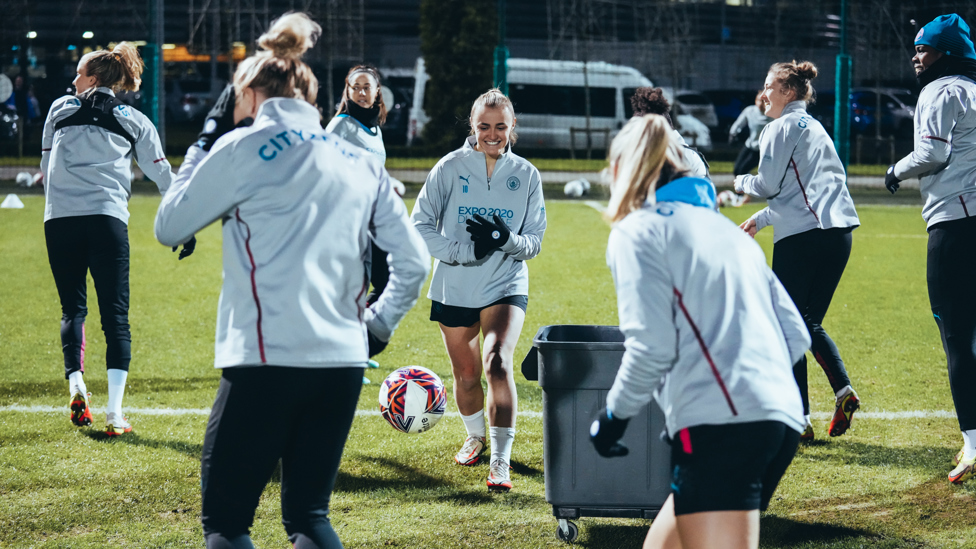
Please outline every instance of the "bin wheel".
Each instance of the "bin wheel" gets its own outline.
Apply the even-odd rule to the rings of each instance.
[[[578,538],[579,532],[578,526],[573,522],[560,520],[556,530],[556,535],[559,540],[572,543]],[[565,521],[565,531],[563,528],[563,524]]]

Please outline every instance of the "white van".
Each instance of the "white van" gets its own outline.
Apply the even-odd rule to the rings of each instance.
[[[586,130],[584,72],[584,62],[542,60],[511,58],[508,62],[509,96],[515,105],[520,146],[528,148],[551,149],[569,149],[574,138],[576,150],[586,148]],[[590,131],[593,149],[606,149],[606,138],[612,139],[632,114],[630,99],[636,88],[654,85],[634,68],[601,62],[589,62],[585,65],[590,97]],[[407,141],[409,145],[419,137],[428,118],[423,109],[426,86],[429,79],[422,59],[417,60],[413,103],[410,112]],[[712,149],[708,127],[690,115],[672,113],[674,123],[688,144],[704,151]]]

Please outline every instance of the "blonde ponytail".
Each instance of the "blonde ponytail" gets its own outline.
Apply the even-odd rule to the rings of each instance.
[[[611,184],[611,197],[604,218],[613,223],[621,220],[633,211],[640,209],[656,187],[663,170],[673,173],[684,169],[677,146],[671,139],[672,130],[667,120],[662,116],[655,114],[650,114],[634,118],[629,121],[613,140],[610,146],[608,157],[613,180]]]

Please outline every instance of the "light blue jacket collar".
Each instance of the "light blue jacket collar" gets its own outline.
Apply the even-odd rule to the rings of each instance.
[[[695,177],[683,177],[672,181],[655,192],[655,198],[657,202],[679,202],[711,209],[715,209],[716,197],[713,185],[707,180]]]

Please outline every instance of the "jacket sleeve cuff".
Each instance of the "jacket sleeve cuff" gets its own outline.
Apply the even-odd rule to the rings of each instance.
[[[517,240],[520,237],[514,233],[510,233],[508,241],[503,245],[500,248],[501,251],[507,254],[517,251],[519,247]]]
[[[363,319],[369,332],[382,341],[388,341],[392,338],[393,332],[382,319],[369,308],[364,311]]]
[[[475,262],[476,260],[473,243],[464,243],[459,243],[458,258],[458,262],[462,265],[466,265]]]

